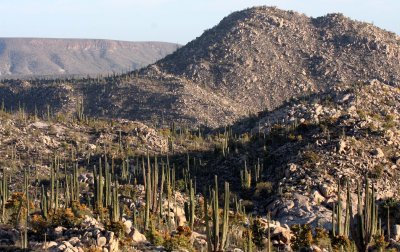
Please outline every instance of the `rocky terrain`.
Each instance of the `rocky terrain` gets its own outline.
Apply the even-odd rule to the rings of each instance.
[[[33,38],[0,38],[0,78],[34,77],[47,76],[78,75],[105,75],[114,73],[119,73],[141,68],[158,60],[173,52],[178,48],[177,44],[158,42],[133,42],[87,39],[55,39]]]
[[[302,222],[322,225],[331,222],[330,210],[333,202],[337,199],[337,182],[344,179],[349,181],[352,186],[352,198],[356,200],[356,185],[366,176],[372,178],[375,184],[377,199],[383,201],[388,198],[394,198],[399,199],[400,149],[399,113],[400,103],[400,90],[375,80],[367,83],[359,83],[351,87],[338,86],[324,94],[316,96],[312,96],[307,99],[294,101],[260,117],[253,128],[253,132],[266,132],[275,135],[284,127],[289,140],[283,144],[274,146],[269,155],[279,161],[280,165],[273,168],[280,178],[279,183],[283,194],[295,195],[290,201],[280,199],[266,207],[275,212],[282,222],[289,224]]]
[[[0,242],[1,248],[29,247],[37,251],[241,251],[400,251],[400,87],[398,62],[400,58],[399,36],[368,24],[350,20],[339,14],[315,18],[274,8],[258,7],[233,13],[200,37],[163,59],[141,70],[107,77],[22,80],[4,80],[0,86],[0,166],[2,170],[0,188],[1,209]]]
[[[377,80],[358,82],[353,85],[337,85],[322,93],[291,100],[275,110],[264,112],[236,123],[225,129],[190,131],[186,126],[177,124],[154,129],[142,123],[126,120],[103,120],[87,118],[80,122],[79,115],[59,114],[51,117],[28,115],[22,109],[12,115],[5,112],[1,114],[0,142],[3,170],[10,176],[9,189],[14,192],[23,191],[22,170],[15,167],[29,167],[40,183],[46,185],[51,172],[54,155],[67,161],[59,168],[70,170],[72,162],[77,162],[81,167],[78,178],[82,197],[79,206],[72,207],[77,224],[71,225],[53,219],[52,224],[45,225],[48,242],[44,243],[35,230],[37,223],[32,220],[30,247],[39,250],[47,248],[51,251],[81,251],[86,248],[107,248],[109,252],[127,248],[143,251],[161,250],[171,245],[162,226],[156,227],[164,242],[157,241],[153,233],[149,233],[137,223],[133,226],[132,211],[138,211],[140,216],[147,201],[146,190],[141,179],[143,173],[138,172],[147,153],[160,158],[159,164],[173,163],[177,170],[175,189],[176,204],[165,199],[161,203],[174,219],[175,229],[189,225],[188,213],[184,205],[191,201],[185,184],[187,171],[196,182],[196,223],[192,231],[169,231],[180,239],[188,239],[188,243],[173,246],[189,246],[197,251],[206,250],[207,237],[201,210],[206,195],[202,193],[202,186],[209,186],[214,175],[218,175],[220,182],[227,181],[231,184],[231,243],[226,249],[230,251],[239,251],[247,246],[242,242],[251,223],[251,230],[259,232],[253,243],[260,248],[268,246],[269,240],[274,247],[291,251],[297,244],[294,237],[299,237],[292,225],[307,224],[312,228],[323,227],[327,230],[332,230],[332,212],[340,197],[345,208],[346,192],[338,193],[338,181],[342,184],[349,183],[349,197],[357,209],[357,185],[365,182],[366,176],[373,185],[383,229],[387,230],[385,207],[388,201],[394,202],[391,207],[391,239],[387,238],[393,251],[399,248],[400,234],[399,200],[400,140],[400,90]],[[96,220],[97,212],[91,209],[85,195],[93,196],[92,188],[96,185],[92,169],[99,164],[96,160],[105,157],[115,160],[115,168],[120,179],[120,199],[127,208],[121,216],[124,234],[119,233],[107,222]],[[328,243],[316,235],[312,248],[315,252],[339,246],[332,235]],[[20,233],[3,225],[5,237],[2,244],[18,244]],[[132,180],[127,184],[123,178],[124,170],[121,160],[130,159],[129,172],[135,179],[134,187],[135,197],[130,193]],[[239,198],[244,211],[254,217],[232,217],[242,213],[235,208],[234,200]],[[34,205],[41,201],[34,196],[37,184],[32,179],[31,190]],[[65,201],[65,187],[61,187],[60,203]],[[247,170],[250,178],[247,185],[242,176]],[[269,221],[265,214],[269,212],[273,221]],[[370,247],[378,246],[374,239]],[[12,208],[6,206],[7,212],[12,212]]]

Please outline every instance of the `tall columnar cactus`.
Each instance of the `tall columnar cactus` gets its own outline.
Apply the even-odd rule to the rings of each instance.
[[[111,217],[110,219],[114,222],[118,222],[120,218],[120,209],[119,205],[118,188],[118,181],[115,181],[115,186],[113,187],[112,194],[112,205],[110,208]]]
[[[98,189],[98,182],[96,166],[94,166],[93,169],[94,188],[94,202],[93,207],[94,209],[98,208],[98,200],[99,196]]]
[[[214,178],[215,182],[213,193],[213,202],[212,206],[213,220],[213,238],[214,250],[217,250],[219,242],[219,205],[218,184],[218,180],[216,174]]]
[[[240,172],[241,178],[241,182],[242,188],[247,189],[251,188],[251,172],[247,167],[246,160],[245,163],[244,170],[241,170]]]
[[[152,175],[152,196],[152,203],[151,208],[153,213],[155,213],[158,204],[157,203],[158,182],[159,182],[158,175],[158,165],[157,156],[155,156],[154,159],[154,163]]]
[[[349,237],[350,235],[350,222],[352,211],[352,205],[350,187],[348,179],[346,182],[347,188],[346,206],[345,218],[344,229],[344,235],[345,237]]]
[[[187,203],[185,203],[185,208],[186,218],[189,222],[189,226],[193,231],[195,216],[195,197],[194,190],[192,182],[192,180],[190,180],[189,185],[189,202]]]
[[[158,209],[159,211],[159,218],[162,218],[162,212],[163,208],[162,210],[163,199],[163,195],[165,183],[165,172],[164,161],[162,161],[161,168],[161,181],[159,193],[159,204],[157,206],[156,213]]]
[[[247,240],[246,245],[247,245],[245,249],[245,252],[252,252],[253,248],[253,243],[252,238],[253,240],[253,235],[251,230],[249,227],[248,231]]]
[[[3,171],[3,177],[1,183],[1,191],[2,209],[2,221],[4,224],[5,220],[5,206],[8,199],[9,191],[8,193],[8,188],[7,177],[4,169]]]
[[[57,210],[59,206],[59,181],[57,178],[56,182],[56,186],[55,197],[55,210]]]
[[[134,228],[138,229],[136,228],[138,228],[137,217],[137,209],[135,204],[135,207],[132,212],[133,212],[133,224]]]
[[[208,212],[207,199],[205,199],[204,209],[204,213],[206,222],[206,229],[208,248],[209,251],[224,251],[227,245],[228,237],[229,215],[229,201],[230,203],[229,183],[225,182],[225,191],[224,204],[221,234],[220,231],[220,219],[219,215],[218,190],[218,180],[216,175],[214,181],[214,188],[211,193],[212,195],[211,205],[212,213],[212,229],[209,225],[210,217]]]
[[[76,198],[75,197],[75,201],[79,202],[80,200],[80,193],[79,178],[78,180],[79,176],[79,172],[78,165],[77,163],[74,168],[74,187],[75,191],[74,194]]]
[[[168,209],[167,216],[167,222],[168,230],[171,230],[172,227],[171,218],[169,214],[169,209],[171,209],[171,205],[172,191],[173,189],[171,185],[171,169],[168,164],[168,160],[167,162],[166,173],[166,183],[167,201],[167,205]]]
[[[357,247],[359,252],[367,252],[369,248],[374,235],[376,235],[378,231],[378,205],[376,204],[375,191],[373,183],[371,189],[369,184],[369,180],[366,176],[365,180],[364,197],[364,203],[363,205],[361,191],[359,183],[357,190],[358,198],[358,212],[354,217],[351,213],[351,225],[352,237]]]
[[[84,117],[84,113],[83,98],[81,98],[77,100],[76,109],[76,117],[78,121],[83,121]]]
[[[24,228],[22,232],[21,233],[21,248],[24,249],[24,250],[28,248],[28,239],[27,235],[28,223],[30,213],[29,202],[30,201],[29,194],[29,179],[27,169],[24,169],[24,192],[26,199],[26,203],[25,201],[26,207],[25,205],[26,213],[26,217],[24,221]]]
[[[152,195],[151,190],[151,182],[150,165],[150,161],[148,161],[148,166],[146,178],[145,196],[145,221],[144,226],[145,230],[148,230],[149,226],[150,217],[150,213],[151,195]]]
[[[27,169],[24,169],[24,192],[26,199],[26,209],[27,215],[26,217],[28,220],[30,212],[29,199],[30,201],[29,192],[29,175]]]
[[[55,182],[54,169],[53,165],[51,166],[50,167],[50,171],[51,175],[50,182],[50,200],[49,205],[50,209],[53,209],[54,205],[55,191],[54,193],[55,187]]]
[[[338,182],[338,191],[337,198],[338,196],[337,209],[337,217],[338,231],[338,235],[341,236],[343,235],[342,218],[342,205],[341,194],[341,190],[340,179]]]
[[[268,227],[267,226],[268,230],[267,236],[268,240],[268,252],[272,252],[271,234],[270,224],[271,222],[271,214],[269,211],[267,215]]]
[[[105,179],[104,183],[105,191],[105,206],[108,207],[110,206],[111,202],[111,173],[109,171],[109,166],[108,162],[105,162]]]
[[[224,196],[224,202],[223,217],[222,230],[222,234],[220,246],[220,250],[224,250],[227,245],[228,238],[229,210],[230,197],[229,184],[230,183],[226,182],[223,184],[225,185]]]
[[[103,171],[102,164],[102,160],[100,157],[99,161],[98,182],[98,189],[97,187],[98,194],[98,204],[99,208],[102,208],[103,206],[103,195],[104,189],[103,174],[102,169]]]
[[[48,209],[47,196],[47,192],[42,184],[41,200],[41,204],[40,205],[43,217],[46,219],[47,219],[48,213]]]
[[[344,236],[348,238],[349,237],[350,223],[350,217],[352,205],[350,195],[350,191],[348,181],[346,182],[347,184],[347,196],[346,200],[345,219],[343,224],[343,207],[341,194],[342,194],[341,184],[340,180],[338,180],[338,184],[337,197],[338,198],[337,202],[333,204],[332,217],[332,232],[333,236],[339,235],[340,236]]]

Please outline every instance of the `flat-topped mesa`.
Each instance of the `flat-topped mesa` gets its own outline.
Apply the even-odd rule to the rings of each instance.
[[[61,39],[39,38],[0,38],[0,77],[40,76],[47,75],[85,75],[90,74],[95,75],[115,72],[119,73],[138,68],[143,67],[160,59],[166,55],[174,51],[178,46],[177,44],[158,42],[134,42],[94,39]]]

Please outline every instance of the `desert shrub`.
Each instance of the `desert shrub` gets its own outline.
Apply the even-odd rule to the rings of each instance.
[[[150,230],[146,231],[145,235],[149,242],[157,246],[163,245],[164,241],[164,236],[157,230],[156,230],[153,225],[152,228]]]
[[[185,189],[185,181],[182,179],[180,179],[176,181],[176,190],[179,191],[183,192]]]
[[[314,243],[320,247],[320,248],[324,248],[329,250],[329,249],[331,245],[331,240],[329,236],[329,234],[325,229],[317,227],[316,229],[315,227],[315,232]]]
[[[79,217],[75,216],[75,215],[71,208],[59,208],[56,210],[54,210],[49,213],[49,219],[52,227],[62,226],[68,228],[72,228],[78,225],[82,221]]]
[[[131,197],[135,195],[135,187],[133,185],[125,184],[126,185],[122,185],[119,190],[120,190],[120,192],[123,197],[131,198],[133,198]]]
[[[296,136],[292,133],[291,132],[288,136],[288,139],[291,141],[295,141],[296,140]]]
[[[301,140],[302,142],[303,138],[301,134],[300,134],[296,136],[296,140],[300,142]]]
[[[312,164],[317,164],[315,163],[319,162],[320,158],[318,154],[319,153],[315,153],[317,152],[310,150],[308,150],[303,152],[303,159],[305,163]]]
[[[296,135],[292,133],[291,132],[288,136],[288,138],[289,140],[294,142],[297,141],[302,141],[303,139],[303,138],[301,134],[297,135]]]
[[[108,230],[114,232],[116,236],[122,239],[123,237],[124,239],[125,230],[125,226],[122,221],[119,221],[115,222],[110,222],[106,223],[105,227],[107,231]]]
[[[366,120],[367,116],[366,112],[364,111],[366,110],[358,110],[356,111],[361,120]]]
[[[306,249],[310,247],[313,242],[313,240],[312,231],[310,226],[306,224],[302,225],[296,224],[291,226],[291,229],[293,233],[293,236],[291,242],[293,251],[298,251],[302,249]]]
[[[163,245],[166,251],[171,251],[180,250],[184,249],[188,251],[194,251],[194,249],[191,243],[190,239],[192,232],[189,227],[185,226],[179,226],[177,229],[177,233],[171,236],[166,236],[164,240],[162,245]]]
[[[85,204],[81,204],[81,203],[77,201],[73,201],[72,204],[71,208],[74,215],[75,216],[78,218],[82,218],[86,215],[92,216],[91,211]]]
[[[345,236],[341,235],[337,235],[337,236],[332,237],[331,241],[332,245],[333,248],[337,250],[352,251],[350,250],[352,245],[349,239]]]
[[[263,241],[264,235],[264,231],[263,226],[259,218],[257,218],[253,220],[252,227],[252,234],[253,234],[252,238],[253,243],[258,247],[256,248],[263,249],[264,247]]]
[[[383,235],[378,235],[380,234],[373,236],[374,247],[379,251],[383,251],[389,244],[389,243],[385,241],[385,236]]]
[[[254,196],[259,198],[263,198],[267,197],[272,193],[273,189],[273,184],[270,182],[259,182],[258,184],[257,182],[255,189]]]
[[[26,219],[26,205],[27,199],[23,192],[15,192],[11,194],[11,199],[10,199],[6,202],[6,206],[7,214],[9,217],[9,223],[12,224],[19,224],[24,220]],[[29,205],[30,209],[34,209],[34,205],[32,201],[29,201]]]
[[[373,166],[372,169],[370,171],[369,177],[372,178],[378,179],[382,177],[384,172],[384,166],[380,164]]]
[[[390,114],[389,114],[385,116],[385,119],[382,126],[384,129],[388,129],[392,128],[396,126],[395,118],[394,115]]]
[[[46,220],[40,215],[39,214],[35,214],[31,217],[30,224],[33,232],[40,235],[46,233],[47,227],[48,229],[48,224]]]

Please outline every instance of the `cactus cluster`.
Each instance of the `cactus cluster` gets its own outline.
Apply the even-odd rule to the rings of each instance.
[[[351,189],[348,181],[346,181],[347,192],[346,195],[346,208],[343,210],[343,203],[341,197],[342,192],[340,179],[338,182],[337,201],[333,206],[332,217],[332,235],[342,237],[351,238],[359,251],[368,251],[375,235],[382,235],[383,231],[381,225],[378,215],[378,206],[376,200],[374,184],[370,185],[370,180],[365,176],[364,191],[364,198],[363,198],[361,185],[357,183],[357,212],[353,213],[353,203],[351,199]],[[345,217],[343,220],[343,213]]]

